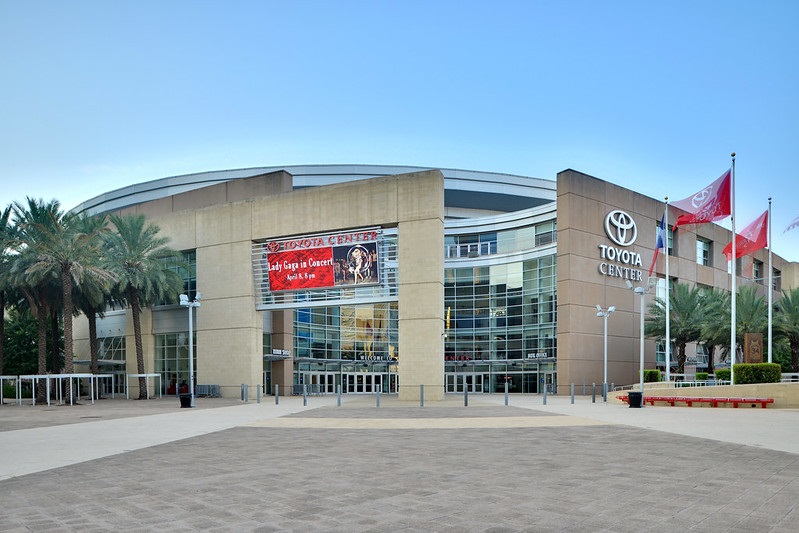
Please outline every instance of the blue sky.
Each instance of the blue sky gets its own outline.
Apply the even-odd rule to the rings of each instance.
[[[284,164],[361,163],[414,165],[503,172],[553,179],[559,170],[573,168],[657,198],[683,199],[709,184],[730,166],[730,152],[736,151],[737,227],[742,228],[767,208],[767,197],[774,196],[774,252],[799,261],[799,230],[781,232],[799,213],[796,161],[799,142],[799,32],[799,2],[791,1],[419,1],[37,1],[0,0],[0,168],[2,205],[28,197],[58,198],[67,209],[102,192],[143,181],[198,171]]]

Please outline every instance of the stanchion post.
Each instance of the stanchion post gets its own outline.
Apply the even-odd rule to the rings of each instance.
[[[275,384],[275,390],[274,388],[275,394],[275,405],[279,405],[279,385],[277,384]]]
[[[595,403],[596,401],[596,385],[594,382],[592,385],[592,403]]]
[[[466,383],[464,383],[464,406],[467,407],[468,405],[468,387]]]
[[[337,407],[341,407],[341,402],[342,388],[340,383],[338,386],[337,384]]]
[[[303,406],[307,406],[307,384],[303,384]]]
[[[504,388],[505,400],[505,406],[508,406],[509,404],[508,385],[508,383],[506,379]]]
[[[240,394],[241,398],[241,401],[244,401],[245,399],[244,389],[244,385],[242,382],[241,387]]]
[[[543,405],[547,405],[547,385],[545,381],[544,385],[543,396]]]
[[[260,404],[261,402],[261,385],[259,384],[256,385],[257,403]]]
[[[424,408],[424,384],[420,384],[420,407]]]
[[[608,389],[608,385],[605,381],[605,383],[603,383],[603,392],[602,390],[603,396],[603,401],[606,402],[607,402],[607,395]]]
[[[379,408],[380,408],[380,388],[377,388],[376,393],[376,407]]]
[[[571,397],[571,404],[574,404],[575,400],[575,387],[574,383],[571,383],[570,389]]]

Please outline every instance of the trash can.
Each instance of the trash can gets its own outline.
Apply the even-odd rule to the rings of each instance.
[[[181,408],[191,408],[191,394],[180,394],[179,396],[180,400],[180,404]]]
[[[643,401],[643,396],[642,392],[636,392],[630,391],[632,392],[628,392],[628,402],[630,408],[641,408]]]

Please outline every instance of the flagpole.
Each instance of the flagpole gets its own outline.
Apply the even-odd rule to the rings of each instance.
[[[671,360],[670,355],[670,290],[669,263],[670,263],[668,237],[670,225],[668,211],[668,197],[665,197],[665,264],[666,292],[665,296],[666,314],[666,348],[665,352],[666,360],[666,382],[670,383],[671,380],[670,369]]]
[[[768,284],[767,288],[768,298],[768,363],[772,363],[772,333],[773,293],[773,279],[772,256],[772,238],[771,234],[772,228],[772,215],[771,210],[772,202],[772,198],[768,197],[768,221],[767,219],[768,228]]]
[[[732,243],[731,266],[731,335],[730,358],[730,377],[731,385],[735,384],[734,375],[734,365],[736,361],[737,350],[736,347],[736,302],[737,298],[736,283],[736,263],[737,259],[735,223],[735,151],[730,154],[732,159],[731,168],[730,199]]]

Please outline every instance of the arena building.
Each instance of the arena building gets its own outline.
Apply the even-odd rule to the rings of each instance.
[[[465,391],[478,394],[509,391],[515,393],[568,393],[570,384],[602,384],[604,369],[604,323],[595,306],[616,308],[608,320],[608,382],[626,384],[638,382],[641,297],[627,286],[643,287],[647,304],[666,293],[664,259],[660,259],[652,279],[647,276],[664,203],[571,169],[559,173],[555,181],[496,173],[394,166],[333,165],[269,167],[201,173],[153,180],[100,195],[75,209],[87,213],[143,213],[185,254],[192,271],[184,272],[186,293],[191,300],[203,293],[193,324],[195,377],[202,389],[237,397],[242,383],[288,393],[303,385],[318,393],[398,393],[401,399],[419,399],[421,384],[427,400]],[[731,232],[714,223],[668,232],[669,280],[729,289],[728,263],[722,252]],[[162,304],[143,315],[146,372],[161,375],[163,388],[174,379],[189,381],[187,307]],[[98,324],[102,362],[111,373],[136,373],[131,312],[108,310]],[[738,286],[752,282],[766,291],[767,250],[739,259]],[[799,265],[773,255],[774,291],[799,285]],[[665,366],[664,343],[645,341],[646,368]],[[88,327],[76,323],[76,354],[88,354]],[[695,346],[689,369],[702,369],[712,355]]]

